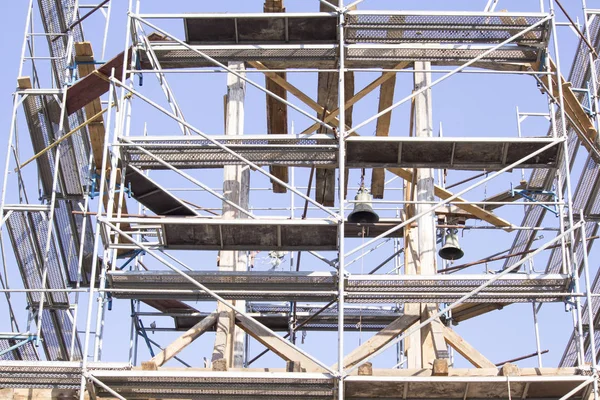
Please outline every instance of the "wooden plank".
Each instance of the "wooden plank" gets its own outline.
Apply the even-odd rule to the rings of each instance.
[[[444,327],[443,329],[446,342],[461,355],[475,366],[479,368],[496,368],[495,364],[489,360],[473,347],[454,331],[448,327]]]
[[[81,71],[91,71],[95,70],[94,64],[77,64],[81,79],[67,89],[66,107],[68,116],[81,109],[95,99],[108,92],[110,86],[108,82],[95,74],[82,74]],[[116,76],[120,80],[122,76],[124,53],[122,52],[97,69],[99,73],[106,77],[111,76],[111,72],[114,67]],[[80,61],[93,61],[93,54],[90,54],[91,46],[88,41],[76,44],[76,57],[81,57]],[[128,51],[130,60],[131,55],[131,51]]]
[[[96,122],[88,124],[88,130],[93,154],[93,158],[97,169],[102,165],[102,160],[105,136],[105,131],[103,117]],[[83,62],[92,62],[94,58],[92,47],[89,42],[80,42],[75,44],[76,61]],[[99,96],[88,101],[84,106],[85,114],[89,117],[94,115],[101,111],[101,104]],[[79,76],[84,79],[92,74],[95,69],[94,64],[83,64],[81,63],[77,65]],[[67,95],[67,105],[69,102],[69,97],[71,94],[68,88]]]
[[[439,318],[432,321],[429,325],[430,333],[432,337],[433,343],[436,359],[445,359],[449,358],[449,355],[443,329],[444,327]],[[436,310],[432,307],[428,307],[427,318],[430,318]]]
[[[317,98],[318,104],[322,106],[324,110],[331,110],[336,108],[338,96],[338,74],[330,72],[318,72],[318,81]],[[335,199],[335,169],[316,168],[316,174],[315,199],[319,203],[330,207],[334,205]],[[318,132],[332,134],[332,131],[321,127]],[[319,117],[323,118],[326,116],[320,113]]]
[[[29,76],[22,76],[17,78],[17,87],[21,90],[25,90],[30,89],[32,88],[32,84],[31,79]]]
[[[269,95],[266,95],[267,121],[267,134],[288,134],[288,110],[287,105]],[[287,91],[267,76],[265,76],[265,88],[287,101]],[[283,0],[265,0],[263,11],[267,13],[285,12],[285,8],[283,4]],[[289,169],[285,166],[269,166],[270,173],[279,179],[287,183],[289,182]],[[287,193],[287,188],[275,182],[272,182],[273,193]],[[282,72],[275,75],[286,81],[286,73]]]
[[[163,365],[182,351],[186,347],[205,332],[213,327],[217,321],[218,315],[215,311],[207,316],[166,347],[149,361],[153,363],[158,367]]]
[[[326,370],[306,356],[299,352],[292,344],[263,325],[241,314],[236,314],[237,325],[243,329],[248,334],[282,358],[287,361],[291,361],[299,363],[306,372],[326,372]]]
[[[518,200],[522,198],[518,194],[512,195],[511,190],[507,190],[505,191],[489,197],[483,201],[496,202],[513,202]],[[487,205],[482,205],[482,208],[489,211],[502,207],[502,205],[497,204],[493,204]],[[527,183],[523,183],[525,184],[520,184],[513,189],[518,190],[527,188]]]
[[[513,230],[511,224],[507,221],[497,216],[493,213],[485,210],[478,206],[471,204],[460,204],[465,201],[465,199],[459,197],[453,200],[453,202],[456,206],[470,213],[478,218],[487,222],[497,227],[503,228],[509,232]],[[401,168],[388,168],[387,170],[405,180],[409,181],[413,181],[413,174],[410,170]],[[451,192],[435,184],[434,189],[434,194],[438,197],[444,200],[454,195]]]
[[[356,348],[344,358],[344,368],[348,368],[358,363],[371,355],[408,329],[411,326],[419,320],[419,317],[414,315],[403,315],[395,320],[360,346]],[[332,367],[332,369],[337,370],[337,364]]]
[[[396,77],[395,75],[387,80],[381,85],[378,110],[380,112],[388,108],[392,105],[395,91]],[[381,168],[375,168],[372,170],[371,187],[371,193],[375,199],[382,199],[384,195],[384,189],[385,169]],[[376,136],[388,136],[391,122],[392,112],[388,112],[377,119]]]
[[[598,155],[600,152],[599,138],[598,133],[593,122],[583,108],[572,89],[570,82],[566,81],[564,77],[561,77],[564,108],[565,112],[569,118],[568,122],[574,125],[576,133],[580,139],[581,143],[598,163],[600,159]],[[545,78],[544,81],[548,88],[552,88],[553,95],[558,98],[558,82],[556,74]],[[551,70],[554,74],[558,71],[552,59],[549,59]]]
[[[103,158],[104,145],[106,134],[103,117],[99,117],[96,122],[88,123],[88,132],[92,149],[93,158],[97,173],[102,166]],[[89,62],[94,60],[93,50],[90,42],[79,42],[75,44],[75,55],[77,61]],[[84,105],[84,109],[86,117],[91,117],[102,111],[99,95],[93,99],[88,96],[90,93],[86,92],[87,100]],[[78,68],[79,76],[83,78],[80,82],[90,77],[94,76],[97,71],[94,64],[90,63],[79,63]],[[114,215],[118,215],[119,211],[118,199],[116,195],[113,204],[113,211]],[[127,204],[125,199],[121,206],[121,214],[128,215]],[[108,191],[103,197],[103,204],[106,211],[109,200]],[[131,229],[129,223],[122,223],[120,228],[126,231]],[[117,251],[120,256],[129,252],[127,249],[121,249]],[[117,185],[119,185],[121,172],[119,168],[117,172]],[[67,109],[69,100],[69,90],[78,84],[76,84],[67,89]],[[107,162],[107,177],[110,173],[109,165]],[[90,89],[91,94],[98,92]]]
[[[216,322],[216,329],[214,347],[211,360],[213,364],[219,365],[223,364],[225,370],[232,366],[233,340],[233,336],[235,316],[234,312],[219,303],[218,311],[218,318]]]

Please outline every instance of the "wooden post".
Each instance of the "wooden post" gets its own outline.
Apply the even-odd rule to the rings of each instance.
[[[409,264],[405,264],[407,273],[413,272],[422,275],[432,275],[436,273],[436,243],[435,212],[423,216],[417,220],[417,228],[409,231],[409,239],[405,245],[410,251],[405,251],[405,256]],[[436,357],[432,330],[428,327],[423,327],[419,335],[414,334],[409,337],[407,349],[408,368],[431,368]],[[429,89],[415,97],[415,136],[420,137],[433,137],[433,130],[431,94]],[[413,176],[415,177],[414,198],[418,201],[427,202],[434,201],[434,174],[432,168],[418,168]],[[431,74],[424,72],[414,72],[414,89],[419,90],[431,83]],[[421,320],[427,319],[429,314],[428,309],[436,304],[419,304],[417,310],[417,305],[409,305],[408,312],[412,315],[419,313]],[[419,214],[430,208],[431,204],[423,204],[417,203],[414,210],[415,214]],[[430,69],[430,62],[415,62],[414,66],[415,70],[425,70]],[[416,260],[414,259],[415,253],[415,243],[416,245]]]
[[[226,367],[243,368],[245,332],[235,326],[235,313],[222,304],[219,304],[217,309],[219,313],[216,332],[215,345],[212,358],[213,363],[217,362],[220,369],[223,361],[217,361],[224,359]],[[226,123],[225,134],[233,136],[242,135],[244,131],[244,115],[245,81],[232,74],[228,74],[227,82]],[[250,178],[248,166],[224,166],[224,197],[246,209],[248,208]],[[219,255],[219,271],[247,271],[247,261],[244,253],[233,251],[221,251]],[[228,204],[223,201],[223,219],[243,218],[245,216]],[[231,62],[228,67],[243,73],[244,69],[244,62]],[[239,300],[234,303],[241,308],[245,308],[245,303]]]

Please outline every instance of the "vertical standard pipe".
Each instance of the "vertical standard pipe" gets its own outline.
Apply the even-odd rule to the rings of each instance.
[[[33,13],[33,0],[30,0],[29,3],[25,29],[23,38],[23,42],[21,51],[21,55],[18,74],[18,78],[22,76],[24,64],[25,60],[24,60],[29,29],[32,18],[31,17]],[[31,56],[34,57],[34,55],[32,52]],[[32,64],[34,61],[32,58]],[[7,151],[7,155],[9,154]]]
[[[586,225],[584,222],[581,226],[581,243],[583,250],[583,262],[585,281],[586,294],[588,321],[588,329],[589,345],[591,349],[591,364],[592,372],[595,376],[597,372],[597,365],[594,322],[594,306],[592,302],[591,291],[591,283],[589,267],[589,263],[587,251]],[[594,386],[595,396],[597,396],[597,382]],[[583,211],[581,211],[581,219],[583,222]]]
[[[344,291],[345,263],[345,185],[345,146],[346,124],[345,99],[345,49],[344,26],[345,21],[344,0],[339,0],[338,4],[339,52],[338,91],[339,129],[339,173],[338,190],[339,204],[338,251],[338,322],[338,400],[344,400],[344,307],[345,295]]]
[[[556,76],[561,119],[561,129],[564,136],[567,136],[566,118],[564,106],[564,98],[562,84],[562,77],[560,65],[560,57],[556,24],[556,19],[554,5],[555,0],[549,0],[549,9],[551,16],[551,21],[554,50],[556,62]],[[568,151],[568,140],[563,140],[563,161],[565,169],[564,175],[566,188],[566,196],[568,203],[567,211],[569,229],[574,226],[572,208],[572,191],[570,177],[570,157]],[[570,242],[567,270],[571,270],[573,278],[574,286],[573,290],[579,294],[579,276],[577,267],[570,264],[577,260],[574,250],[575,242],[574,230],[570,230],[569,238]],[[577,326],[580,360],[583,361],[584,356],[583,333],[580,298],[578,296],[574,298]],[[559,219],[563,220],[563,215],[561,214]],[[562,199],[559,199],[562,205]]]
[[[598,89],[596,67],[594,58],[594,54],[590,48],[589,50],[589,57],[590,75],[592,83],[591,87],[592,93],[591,98],[593,104],[590,104],[590,107],[593,113],[593,118],[595,125],[596,129],[598,130],[600,126],[600,121],[596,118],[598,111]],[[585,36],[588,43],[592,43],[591,37],[590,28],[589,18],[587,12],[587,0],[582,0],[582,5],[584,14],[584,18]],[[594,14],[593,17],[597,18],[598,16]]]
[[[85,333],[84,344],[84,349],[82,367],[82,371],[85,373],[87,366],[90,341],[90,334],[93,310],[93,305],[95,290],[95,281],[96,271],[98,267],[98,259],[97,255],[100,245],[101,236],[100,233],[103,228],[99,219],[101,215],[102,202],[104,197],[104,191],[106,184],[106,166],[108,159],[108,140],[104,141],[101,170],[101,175],[98,189],[99,211],[96,217],[96,225],[91,273]],[[80,391],[80,400],[85,400],[86,377],[82,375]],[[107,112],[107,120],[106,129],[110,132],[112,120],[112,109]],[[108,104],[112,104],[114,100],[114,91],[112,86],[107,93],[109,93]],[[128,15],[127,33],[130,29],[131,17]],[[130,8],[132,0],[130,0]]]
[[[533,300],[532,305],[534,327],[536,343],[536,347],[538,363],[538,367],[542,369],[542,361],[541,344],[539,328],[538,320],[537,315],[539,309],[536,309],[536,302],[534,301]]]

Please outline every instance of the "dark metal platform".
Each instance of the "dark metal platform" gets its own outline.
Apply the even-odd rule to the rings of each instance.
[[[166,217],[164,218],[126,218],[127,222],[137,229],[158,237],[158,242],[145,244],[152,246],[157,246],[168,249],[207,250],[324,250],[337,250],[339,224],[331,220],[321,219],[290,220],[286,219],[244,219],[228,220],[217,218],[177,217]],[[375,237],[402,223],[397,219],[382,219],[378,223],[368,224],[345,223],[345,238]],[[115,248],[138,248],[133,244],[111,244]],[[388,237],[401,237],[403,229],[398,229]],[[125,221],[112,218],[109,222]]]
[[[226,299],[238,299],[258,301],[303,301],[328,302],[336,299],[337,275],[333,273],[319,272],[287,272],[275,271],[219,272],[191,271],[186,274]],[[439,275],[435,276],[405,275],[352,275],[345,279],[345,299],[350,303],[444,302],[453,302],[493,278],[493,275]],[[211,296],[174,271],[110,271],[109,276],[109,287],[115,290],[112,295],[117,298],[129,298],[150,299],[173,298],[184,300],[212,300]],[[570,280],[567,276],[558,274],[541,275],[512,274],[501,278],[467,301],[477,303],[496,302],[500,300],[509,303],[536,301],[543,302],[564,300]]]
[[[384,168],[389,167],[499,170],[552,143],[559,144],[559,140],[547,137],[539,138],[466,138],[362,137],[354,136],[346,139],[346,165],[350,168]],[[260,165],[337,167],[338,162],[338,142],[327,135],[298,136],[284,135],[255,135],[239,139],[216,135],[213,139],[248,160]],[[151,156],[141,151],[136,145],[146,150],[175,167],[183,169],[204,168],[218,168],[228,165],[242,165],[243,161],[204,138],[160,137],[128,138],[127,145],[121,146],[125,162],[141,169],[166,169],[164,165]],[[519,168],[555,168],[559,157],[560,146],[556,145],[525,161]]]

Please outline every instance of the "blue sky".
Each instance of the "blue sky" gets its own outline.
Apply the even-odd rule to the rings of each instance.
[[[516,136],[516,106],[523,112],[547,112],[546,97],[540,93],[532,77],[507,75],[460,74],[442,83],[432,90],[435,135],[441,122],[445,136]],[[457,327],[458,332],[489,358],[495,362],[530,353],[535,350],[530,303],[509,307],[464,323]],[[192,77],[188,74],[167,77],[189,122],[208,133],[221,134],[223,121],[222,96],[225,92],[225,74],[202,74]],[[4,60],[0,77],[0,122],[7,138],[11,115],[12,101],[21,49],[27,1],[22,0],[1,3],[0,10],[4,14],[5,32],[11,32],[0,39]],[[544,358],[544,366],[557,365],[570,332],[570,314],[564,312],[564,304],[544,305],[540,315],[540,328],[542,332],[542,349],[552,349]],[[142,12],[262,12],[262,0],[209,2],[176,1],[169,10],[162,2],[142,1]],[[103,354],[106,361],[124,361],[127,348],[129,305],[127,301],[114,302],[113,311],[107,313],[106,347]],[[466,253],[465,261],[473,261],[511,246],[514,235],[502,232],[474,230],[465,232],[461,242]],[[400,1],[366,0],[359,8],[368,9],[482,10],[486,1]],[[133,135],[141,135],[145,125],[151,135],[177,134],[177,125],[138,100],[134,105]],[[245,133],[265,133],[264,94],[252,88],[247,89]],[[107,59],[122,51],[125,37],[125,1],[115,2],[106,54]],[[303,348],[331,364],[335,359],[335,333],[309,332]],[[520,170],[516,170],[464,196],[471,200],[478,200],[509,189],[520,181]],[[570,66],[577,39],[568,28],[559,27],[561,65],[565,76]],[[103,18],[97,14],[84,23],[85,37],[93,43],[96,54],[100,54]],[[354,123],[361,122],[377,111],[378,92],[374,92],[359,103],[354,112]],[[272,207],[282,207],[289,203],[289,196],[257,192],[251,196],[251,206],[258,207],[266,203]],[[289,74],[287,79],[316,99],[316,73]],[[206,335],[181,356],[189,362],[196,360],[199,354],[210,358],[213,335]],[[391,135],[407,136],[409,108],[407,104],[393,112]],[[162,105],[167,106],[154,77],[146,75],[143,87],[135,88]],[[523,126],[523,135],[528,136],[545,136],[549,125],[544,119],[528,119]],[[500,1],[497,10],[522,11],[538,11],[538,1]],[[215,253],[189,255],[178,252],[186,261],[200,262],[199,269],[212,269]],[[412,91],[412,74],[399,74],[395,99],[401,99]],[[367,258],[363,266],[356,264],[349,271],[356,274],[388,256],[389,246]],[[316,1],[287,0],[287,11],[315,11],[318,7]],[[219,187],[222,178],[221,171],[210,170],[194,173],[212,187]],[[498,214],[517,224],[521,221],[522,207],[509,206],[499,210]],[[205,206],[219,207],[219,201],[187,192],[181,195]],[[298,133],[311,121],[291,110],[288,117]],[[362,73],[356,75],[356,91],[380,75],[376,73]],[[26,124],[21,116],[19,124],[22,138],[23,157],[30,155],[31,149],[27,148]],[[369,334],[347,334],[347,353]],[[180,179],[165,178],[163,173],[152,174],[170,187],[181,187],[186,184]],[[160,25],[171,32],[182,35],[182,21],[167,21]],[[175,335],[157,332],[150,337],[166,345]],[[268,187],[268,181],[255,172],[252,176],[253,187]],[[451,172],[448,184],[469,176],[470,172]],[[388,354],[378,359],[382,367],[394,365],[394,356]],[[14,265],[9,274],[13,286],[20,286],[20,278]],[[261,366],[282,364],[276,356],[265,356]],[[576,1],[568,7],[572,16],[581,18],[581,10]],[[297,185],[306,186],[307,171],[297,171]],[[357,186],[359,178],[358,171],[353,171],[350,177],[350,186]],[[360,130],[363,135],[372,135],[376,125],[371,124]],[[544,255],[536,260],[535,269],[543,270],[546,261]],[[545,224],[556,226],[559,222],[552,216],[546,216]],[[265,79],[260,74],[250,74],[251,79],[263,84]],[[395,210],[378,210],[382,216],[393,217]],[[145,347],[140,343],[140,360],[148,357]],[[523,366],[536,366],[535,358],[519,364]],[[44,42],[39,38],[36,43],[40,51],[46,51]],[[398,198],[399,192],[388,191],[385,198]],[[577,161],[573,177],[577,177],[581,167],[581,160]],[[1,318],[0,330],[7,330],[7,318]],[[322,269],[305,261],[309,257],[303,256],[307,269]],[[250,351],[254,354],[261,350],[261,345],[253,344]],[[486,272],[481,266],[470,269],[471,273]],[[554,232],[543,232],[546,241],[554,237]],[[211,305],[203,304],[198,307],[203,311],[211,311]],[[457,366],[468,366],[465,361],[457,358]],[[293,103],[307,110],[302,103],[290,97]],[[9,192],[9,201],[17,201],[14,192]],[[397,179],[390,187],[400,188],[400,183]],[[352,247],[360,244],[360,240],[351,240]],[[498,269],[502,264],[492,264],[489,269]],[[3,161],[6,153],[0,149],[0,156]],[[323,351],[323,343],[331,343],[327,349]],[[310,216],[319,217],[318,213],[311,211]],[[559,13],[559,21],[565,21],[564,16]],[[257,210],[256,215],[269,215]],[[267,261],[262,254],[261,262]]]

